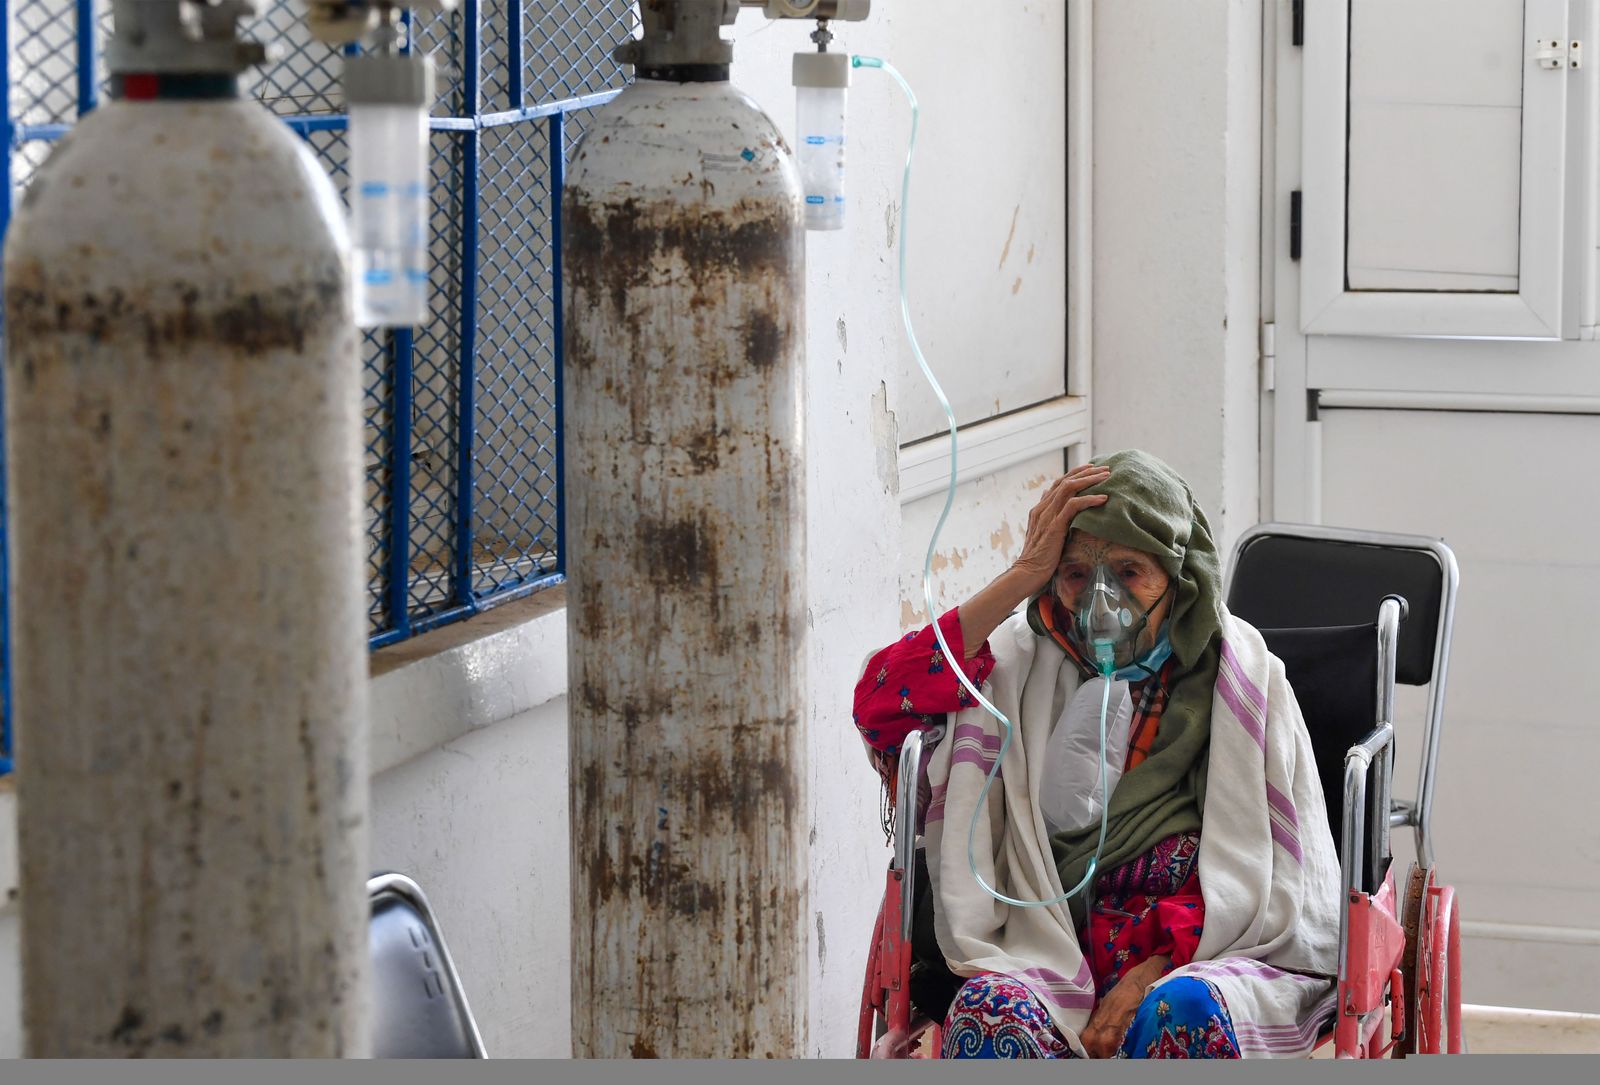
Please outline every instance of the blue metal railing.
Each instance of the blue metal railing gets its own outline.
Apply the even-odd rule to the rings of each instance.
[[[440,68],[440,96],[430,123],[434,150],[430,319],[424,326],[365,336],[369,640],[375,649],[559,582],[564,578],[560,370],[560,190],[567,149],[584,112],[610,100],[625,82],[610,47],[635,31],[634,0],[464,0],[458,13],[409,17],[411,47],[429,51]],[[13,193],[28,184],[50,146],[96,105],[107,78],[96,47],[110,31],[110,0],[0,0],[0,148],[0,235],[11,218]],[[260,71],[255,95],[311,146],[342,191],[348,178],[337,51],[312,41],[303,26],[302,0],[266,0],[247,33],[275,48],[277,57]],[[0,773],[10,769],[9,591],[0,579]],[[0,569],[5,561],[4,486],[0,476]]]
[[[9,540],[4,512],[6,505],[6,467],[4,433],[4,391],[3,366],[0,366],[0,774],[10,773],[12,766],[10,641]],[[12,214],[13,179],[11,150],[13,143],[11,96],[11,13],[5,0],[0,0],[0,83],[5,89],[5,99],[0,101],[0,240]]]

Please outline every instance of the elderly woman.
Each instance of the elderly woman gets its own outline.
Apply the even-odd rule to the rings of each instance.
[[[1050,485],[1030,515],[1024,550],[1009,570],[939,622],[956,660],[945,659],[929,626],[872,655],[855,692],[856,722],[881,773],[910,729],[930,729],[923,817],[937,954],[962,983],[945,1017],[945,1057],[1292,1057],[1307,1054],[1332,1011],[1338,935],[1338,866],[1308,735],[1282,666],[1252,627],[1230,615],[1222,603],[1219,562],[1205,517],[1181,477],[1154,457],[1132,450],[1080,467]],[[1067,902],[1034,908],[1002,903],[977,881],[1019,901],[1048,901],[1083,881],[1101,841],[1100,733],[1103,701],[1108,741],[1106,836],[1089,884]],[[958,685],[951,663],[958,664],[1016,728],[1001,758],[1004,729]],[[1114,615],[1115,638],[1084,633],[1091,605]],[[978,801],[998,757],[999,769],[980,812]]]

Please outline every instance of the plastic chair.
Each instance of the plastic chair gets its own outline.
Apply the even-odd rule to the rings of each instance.
[[[373,1001],[373,1055],[378,1059],[487,1058],[481,1037],[433,913],[419,885],[403,874],[387,872],[374,875],[367,884],[371,908],[369,939]]]

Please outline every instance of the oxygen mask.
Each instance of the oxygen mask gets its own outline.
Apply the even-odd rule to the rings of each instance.
[[[1130,648],[1137,635],[1133,630],[1134,616],[1124,588],[1108,565],[1097,563],[1091,574],[1089,584],[1079,596],[1076,623],[1081,641],[1089,649],[1097,667],[1107,675],[1116,669],[1119,655],[1131,656]]]
[[[1133,680],[1154,673],[1171,653],[1170,644],[1164,632],[1157,643],[1141,656],[1138,649],[1138,641],[1150,623],[1150,615],[1171,588],[1173,581],[1149,607],[1142,606],[1111,565],[1101,562],[1093,566],[1084,585],[1071,595],[1063,593],[1063,601],[1073,615],[1072,634],[1102,675]]]

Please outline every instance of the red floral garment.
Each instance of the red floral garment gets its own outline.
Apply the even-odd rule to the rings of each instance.
[[[875,653],[855,689],[853,719],[869,749],[869,756],[881,776],[886,776],[887,766],[910,731],[934,725],[937,717],[962,710],[975,704],[947,662],[930,624]],[[957,609],[952,609],[939,618],[940,628],[965,673],[976,687],[986,681],[996,662],[986,641],[971,661],[965,661],[965,643]]]
[[[1203,929],[1204,905],[1197,869],[1199,832],[1174,835],[1159,842],[1149,853],[1097,879],[1086,931],[1080,931],[1080,942],[1086,953],[1101,998],[1129,970],[1152,956],[1168,956],[1172,961],[1163,974],[1192,961]]]
[[[1154,955],[1170,956],[1172,969],[1191,962],[1204,924],[1204,905],[1197,872],[1198,832],[1161,840],[1150,852],[1097,879],[1087,928],[1078,932],[1101,996],[1129,969]],[[939,716],[965,709],[975,703],[956,679],[928,625],[875,653],[855,689],[854,721],[868,747],[869,759],[891,789],[894,782],[888,768],[909,731],[933,725]],[[1165,699],[1162,688],[1146,688],[1169,679],[1170,665],[1156,678],[1133,684],[1129,690],[1141,716],[1152,719],[1141,741],[1129,745],[1130,770],[1153,740]],[[975,685],[982,685],[996,664],[987,641],[963,668]],[[956,608],[938,619],[946,640],[959,659],[965,656],[965,641]],[[1075,651],[1067,654],[1092,676]]]

